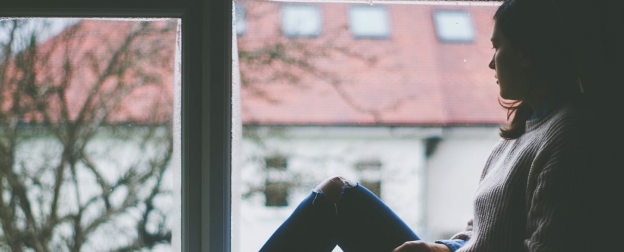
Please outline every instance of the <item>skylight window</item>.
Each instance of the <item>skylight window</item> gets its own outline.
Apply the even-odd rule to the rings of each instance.
[[[308,5],[284,5],[282,8],[282,31],[284,35],[291,37],[310,37],[319,36],[321,31],[321,13],[318,6]]]
[[[244,34],[246,30],[246,11],[245,7],[242,3],[238,2],[235,2],[235,21],[236,33],[239,37],[240,36]]]
[[[472,42],[475,38],[475,33],[472,20],[469,13],[463,10],[438,10],[434,12],[434,19],[438,38],[444,42]]]
[[[349,11],[349,19],[350,29],[353,36],[363,38],[367,37],[380,38],[388,37],[390,33],[390,27],[388,18],[387,9],[382,6],[352,6]]]

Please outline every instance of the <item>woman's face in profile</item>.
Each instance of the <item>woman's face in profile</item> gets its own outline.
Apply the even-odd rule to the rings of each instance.
[[[495,77],[500,90],[500,95],[503,99],[514,100],[522,100],[529,90],[530,84],[525,70],[528,65],[528,60],[524,59],[520,50],[512,46],[510,42],[503,34],[495,24],[491,39],[494,51],[493,57],[488,66],[495,71]]]

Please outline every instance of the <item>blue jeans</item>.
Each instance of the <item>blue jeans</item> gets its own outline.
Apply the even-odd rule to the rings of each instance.
[[[331,203],[321,192],[312,192],[308,197],[304,199],[292,214],[276,231],[260,250],[262,252],[296,252],[300,251],[321,252],[332,251],[337,244],[346,252],[389,252],[407,241],[419,240],[418,236],[395,214],[369,190],[358,185],[354,187],[344,189],[338,204]]]

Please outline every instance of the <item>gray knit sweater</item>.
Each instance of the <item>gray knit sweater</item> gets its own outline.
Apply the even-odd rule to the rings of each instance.
[[[583,143],[587,126],[581,112],[570,105],[565,105],[544,117],[526,122],[526,133],[514,140],[503,140],[495,147],[484,168],[474,201],[474,216],[468,223],[466,230],[455,235],[452,239],[462,239],[468,241],[458,252],[570,251],[571,245],[579,234],[588,230],[575,230],[574,221],[583,214],[575,210],[578,209],[576,198],[583,196],[583,186],[579,186],[588,161],[584,158]]]

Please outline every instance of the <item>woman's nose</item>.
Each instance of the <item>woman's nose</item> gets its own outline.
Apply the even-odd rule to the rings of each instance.
[[[491,61],[490,61],[488,66],[490,67],[488,68],[495,70],[495,64],[494,57],[492,57]]]

